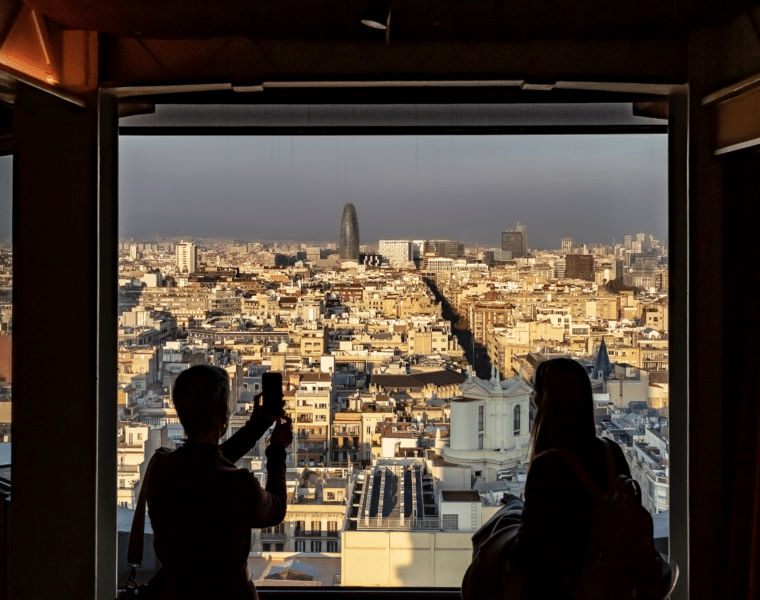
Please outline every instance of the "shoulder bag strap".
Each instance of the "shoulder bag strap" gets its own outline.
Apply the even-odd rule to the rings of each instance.
[[[143,557],[143,544],[147,494],[147,488],[152,468],[156,461],[168,455],[172,452],[166,448],[160,447],[153,455],[148,465],[141,487],[131,528],[127,555],[128,563],[131,568],[136,568],[141,565]]]

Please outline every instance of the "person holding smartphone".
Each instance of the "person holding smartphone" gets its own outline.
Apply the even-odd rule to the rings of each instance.
[[[269,401],[260,403],[258,395],[252,416],[242,428],[223,443],[219,443],[227,428],[228,417],[229,377],[225,370],[215,366],[199,365],[182,372],[177,378],[173,391],[174,404],[187,437],[184,445],[155,463],[147,483],[147,504],[154,535],[154,548],[163,568],[159,576],[166,582],[161,591],[159,597],[165,599],[191,599],[249,600],[258,598],[247,568],[252,529],[274,526],[282,522],[286,513],[286,448],[293,440],[291,419],[284,414],[282,387],[264,390]],[[276,424],[266,451],[267,484],[264,490],[249,470],[236,468],[235,463],[249,451],[272,424]]]

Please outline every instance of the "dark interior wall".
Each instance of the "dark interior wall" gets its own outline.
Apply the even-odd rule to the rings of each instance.
[[[760,357],[758,342],[760,334],[760,297],[757,293],[758,285],[751,267],[760,261],[760,247],[757,236],[757,226],[760,221],[760,152],[743,153],[721,159],[723,170],[724,212],[724,267],[722,286],[726,307],[724,319],[724,393],[721,399],[725,421],[724,431],[726,460],[722,484],[728,496],[725,508],[727,523],[725,534],[728,537],[727,598],[756,598],[760,593],[760,565],[757,554],[760,541],[760,396],[755,375]]]
[[[29,88],[18,98],[14,109],[13,214],[14,285],[13,292],[14,319],[13,410],[13,484],[9,555],[11,576],[9,580],[11,598],[40,593],[37,581],[12,577],[15,569],[42,559],[64,586],[87,589],[95,575],[95,548],[76,547],[76,561],[61,570],[55,556],[66,551],[65,540],[96,539],[95,521],[70,517],[73,507],[90,514],[95,514],[94,494],[84,502],[79,490],[91,488],[95,477],[96,446],[94,436],[97,411],[94,390],[76,385],[60,385],[55,395],[51,394],[53,382],[86,381],[91,384],[97,369],[96,306],[93,274],[97,265],[95,173],[90,168],[97,160],[97,132],[94,119],[78,108]],[[52,289],[59,314],[69,316],[48,323],[58,339],[66,340],[67,355],[47,367],[43,378],[32,365],[39,348],[40,322],[45,321]],[[61,452],[60,469],[44,469],[51,448],[65,448],[75,439],[81,452]],[[39,516],[54,521],[55,536],[49,536]],[[33,274],[41,269],[47,274],[45,284]],[[57,502],[49,502],[50,490],[56,490]],[[81,319],[82,314],[92,314],[91,318]],[[67,408],[57,412],[54,405]]]
[[[85,109],[30,88],[23,88],[16,99],[13,118],[14,146],[13,177],[14,322],[13,405],[13,468],[8,587],[9,599],[113,597],[115,587],[116,423],[116,271],[116,107],[113,101],[98,102],[97,94],[89,95]],[[38,358],[50,344],[60,344],[56,359],[41,367]]]
[[[743,15],[727,26],[692,30],[689,42],[689,294],[689,492],[690,599],[725,597],[742,598],[757,597],[758,589],[751,591],[748,585],[756,565],[751,562],[753,522],[757,536],[757,504],[753,504],[757,475],[758,394],[745,378],[760,358],[753,334],[759,331],[751,310],[759,306],[745,271],[760,258],[755,230],[757,215],[759,155],[746,151],[715,157],[712,109],[701,104],[704,96],[729,84],[760,72],[760,40],[749,16]]]

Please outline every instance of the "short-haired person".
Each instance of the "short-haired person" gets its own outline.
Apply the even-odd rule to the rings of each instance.
[[[173,401],[187,438],[183,446],[153,464],[147,487],[148,510],[154,534],[154,547],[166,576],[165,599],[251,600],[258,598],[247,568],[252,528],[271,527],[283,522],[286,512],[286,448],[292,441],[292,424],[282,410],[273,415],[257,403],[252,415],[245,425],[220,446],[219,441],[226,431],[228,419],[229,378],[226,371],[216,366],[199,365],[182,372],[177,378],[173,391]],[[267,484],[264,490],[250,471],[236,467],[235,462],[244,456],[274,423],[276,424],[266,451]]]
[[[585,368],[576,361],[566,358],[558,358],[539,363],[535,378],[535,394],[536,412],[532,428],[531,461],[524,492],[524,501],[510,495],[503,501],[505,505],[473,538],[475,554],[462,582],[462,595],[465,600],[496,598],[528,600],[565,600],[578,595],[576,590],[585,558],[595,498],[562,454],[571,454],[603,493],[610,488],[606,444],[596,436],[591,383]],[[607,440],[611,449],[615,473],[630,478],[631,472],[622,450],[615,442]],[[670,579],[670,569],[651,545],[651,563],[655,573],[662,573],[662,582],[656,589],[666,590]]]

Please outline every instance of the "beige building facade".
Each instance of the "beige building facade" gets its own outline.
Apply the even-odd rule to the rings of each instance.
[[[465,572],[472,559],[472,532],[368,531],[345,531],[342,536],[342,549],[341,562],[342,586],[390,587],[460,587]],[[478,527],[495,513],[498,507],[483,507]]]

